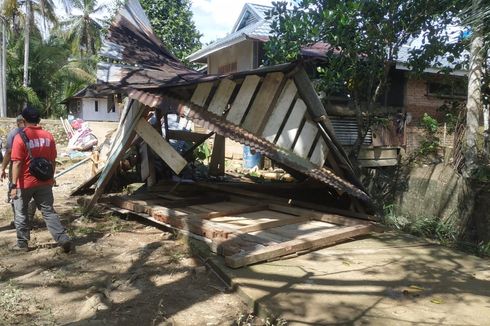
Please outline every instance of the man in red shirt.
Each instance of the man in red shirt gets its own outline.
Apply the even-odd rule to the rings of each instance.
[[[54,170],[57,153],[54,139],[51,133],[42,129],[38,124],[40,120],[39,112],[28,105],[22,112],[25,122],[25,126],[24,131],[28,141],[28,145],[19,134],[15,136],[12,147],[11,159],[13,163],[12,167],[12,183],[11,198],[13,199],[15,211],[15,223],[17,234],[17,245],[12,249],[22,251],[28,251],[28,242],[30,239],[30,233],[28,217],[28,205],[32,197],[40,210],[48,228],[54,240],[62,247],[65,252],[69,252],[72,248],[71,240],[66,233],[66,229],[62,225],[59,218],[53,207],[54,199],[52,189],[54,182],[53,178],[44,181],[40,180],[30,173],[29,166],[31,158],[43,157],[50,161]],[[29,146],[31,153],[30,157],[27,146]]]

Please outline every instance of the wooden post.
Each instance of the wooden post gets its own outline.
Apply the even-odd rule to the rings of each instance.
[[[223,136],[216,134],[215,136],[210,164],[209,165],[209,176],[224,176],[225,172],[225,139]]]
[[[92,165],[91,174],[93,176],[97,173],[99,164],[100,154],[98,150],[96,150],[92,152],[92,158],[91,156],[92,161]]]

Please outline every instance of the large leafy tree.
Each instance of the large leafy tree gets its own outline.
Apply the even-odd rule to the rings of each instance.
[[[370,112],[383,103],[383,96],[388,90],[390,72],[396,64],[402,46],[415,39],[420,39],[422,44],[413,49],[411,64],[414,70],[421,71],[439,55],[445,55],[449,52],[456,56],[462,49],[462,44],[450,42],[451,36],[446,27],[457,22],[456,16],[462,5],[459,1],[446,0],[296,0],[291,8],[284,2],[275,2],[270,13],[273,21],[271,26],[273,35],[265,47],[269,64],[294,60],[299,57],[301,47],[319,42],[327,43],[328,47],[325,54],[327,59],[326,69],[320,69],[320,87],[326,94],[343,93],[349,98],[356,113],[358,124],[358,137],[350,156],[355,159],[369,127]]]
[[[186,56],[199,49],[201,45],[200,40],[201,35],[198,31],[192,19],[192,12],[190,8],[191,4],[189,0],[140,0],[141,4],[148,16],[151,24],[155,33],[164,43],[169,50],[180,59],[184,60]]]

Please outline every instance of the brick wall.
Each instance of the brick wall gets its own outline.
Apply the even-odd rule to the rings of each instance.
[[[440,106],[444,104],[445,100],[435,96],[431,96],[427,95],[427,84],[426,80],[422,79],[409,78],[406,85],[405,108],[407,112],[412,114],[412,121],[411,125],[417,125],[421,117],[423,117],[424,113],[427,113],[432,116],[439,120],[442,116],[436,111]]]
[[[410,126],[406,128],[405,137],[406,135],[406,152],[410,153],[416,150],[420,147],[421,142],[425,139],[425,133],[423,128],[415,126]],[[436,134],[440,141],[439,143],[441,147],[445,147],[452,148],[453,144],[454,134],[444,134],[444,126],[438,128],[438,132]]]

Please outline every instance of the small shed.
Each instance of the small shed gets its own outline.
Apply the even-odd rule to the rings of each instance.
[[[89,211],[97,201],[118,212],[135,215],[180,231],[205,243],[215,253],[224,256],[227,265],[235,268],[290,255],[314,250],[372,232],[377,230],[370,197],[363,188],[346,154],[336,139],[332,124],[305,71],[300,62],[226,74],[206,75],[188,68],[171,54],[154,34],[149,21],[137,0],[129,0],[110,26],[102,55],[111,60],[98,65],[98,89],[122,92],[128,96],[106,163],[98,173],[75,190],[72,194],[94,193],[85,206]],[[267,157],[293,175],[296,182],[271,184],[251,184],[225,177],[225,138],[247,146]],[[192,162],[192,152],[209,137],[214,137],[208,178],[187,179],[182,175]],[[134,158],[140,165],[137,182],[132,178],[129,183],[144,182],[143,186],[130,195],[120,194],[108,195],[111,185],[119,183],[125,168]],[[167,116],[176,112],[181,117],[202,125],[206,133],[169,129]],[[184,140],[194,145],[189,149],[180,152],[171,146],[170,140]],[[165,123],[165,136],[161,132],[161,126],[148,117],[149,112],[162,116]],[[155,163],[157,159],[165,164],[172,177],[158,173]]]

